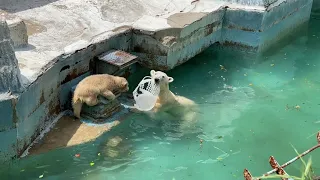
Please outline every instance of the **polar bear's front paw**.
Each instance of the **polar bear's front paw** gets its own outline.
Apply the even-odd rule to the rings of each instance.
[[[116,97],[111,91],[110,91],[108,90],[102,93],[102,95],[106,98],[111,101],[117,98]]]
[[[111,101],[116,99],[116,97],[113,93],[112,95],[110,95],[106,98],[109,98],[107,99]]]

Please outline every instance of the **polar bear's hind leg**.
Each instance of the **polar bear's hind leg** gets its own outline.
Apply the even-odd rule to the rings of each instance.
[[[98,104],[98,100],[97,97],[92,96],[88,96],[90,97],[83,98],[83,102],[84,102],[89,106],[94,106]]]
[[[109,90],[105,90],[107,91],[102,92],[102,95],[109,100],[113,100],[117,97]]]

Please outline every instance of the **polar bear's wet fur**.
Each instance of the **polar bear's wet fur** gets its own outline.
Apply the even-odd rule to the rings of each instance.
[[[198,105],[193,101],[185,97],[176,95],[171,92],[169,88],[169,83],[173,82],[174,78],[170,77],[165,73],[164,72],[151,70],[150,72],[151,76],[155,80],[156,84],[160,85],[160,93],[157,100],[156,104],[152,110],[153,113],[165,112],[171,115],[176,119],[180,119],[181,120],[180,129],[185,130],[183,129],[189,128],[194,125],[198,117],[197,118],[198,112]]]
[[[98,74],[94,75],[91,75],[85,78],[81,81],[77,85],[73,95],[72,102],[73,109],[74,113],[74,117],[75,116],[80,119],[80,115],[82,107],[82,104],[85,103],[89,106],[94,106],[98,104],[99,102],[98,97],[99,95],[103,96],[107,99],[110,100],[114,100],[116,97],[113,93],[117,92],[120,93],[128,91],[129,89],[127,80],[125,78],[111,75],[107,74]]]

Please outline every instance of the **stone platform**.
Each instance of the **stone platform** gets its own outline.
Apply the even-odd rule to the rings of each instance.
[[[33,141],[60,113],[69,108],[70,96],[70,89],[85,77],[93,73],[95,58],[107,51],[117,49],[132,53],[139,57],[139,63],[145,67],[161,70],[169,70],[185,62],[214,43],[219,43],[224,46],[247,51],[261,52],[280,40],[287,35],[309,20],[313,0],[261,0],[249,5],[244,5],[241,0],[227,0],[223,1],[203,0],[138,0],[126,0],[120,1],[108,0],[3,0],[0,3],[0,8],[7,13],[6,17],[15,17],[24,22],[27,32],[24,32],[23,27],[13,23],[10,29],[10,34],[15,52],[15,56],[10,56],[13,61],[17,60],[20,71],[17,75],[25,90],[9,100],[0,100],[0,106],[12,115],[5,117],[1,125],[0,137],[7,137],[0,146],[0,161],[19,156]],[[134,72],[134,66],[125,73],[126,77]],[[13,42],[19,42],[20,39],[24,47],[16,46]],[[16,27],[21,36],[15,36],[13,31]],[[11,128],[5,128],[1,126],[7,127],[9,123]],[[25,33],[29,36],[23,39]]]

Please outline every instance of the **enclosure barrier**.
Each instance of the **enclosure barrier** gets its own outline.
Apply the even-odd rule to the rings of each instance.
[[[265,177],[274,173],[276,173],[279,175],[287,175],[283,168],[284,168],[295,161],[301,158],[307,154],[320,147],[320,132],[318,132],[316,137],[317,139],[318,144],[307,150],[301,154],[292,159],[284,164],[280,166],[273,156],[270,156],[269,161],[269,163],[273,169],[273,170],[270,171],[262,175],[264,176],[261,177]],[[260,178],[253,178],[250,172],[246,169],[244,169],[244,172],[243,172],[245,180],[260,180]],[[288,178],[280,178],[283,180],[288,180]]]

